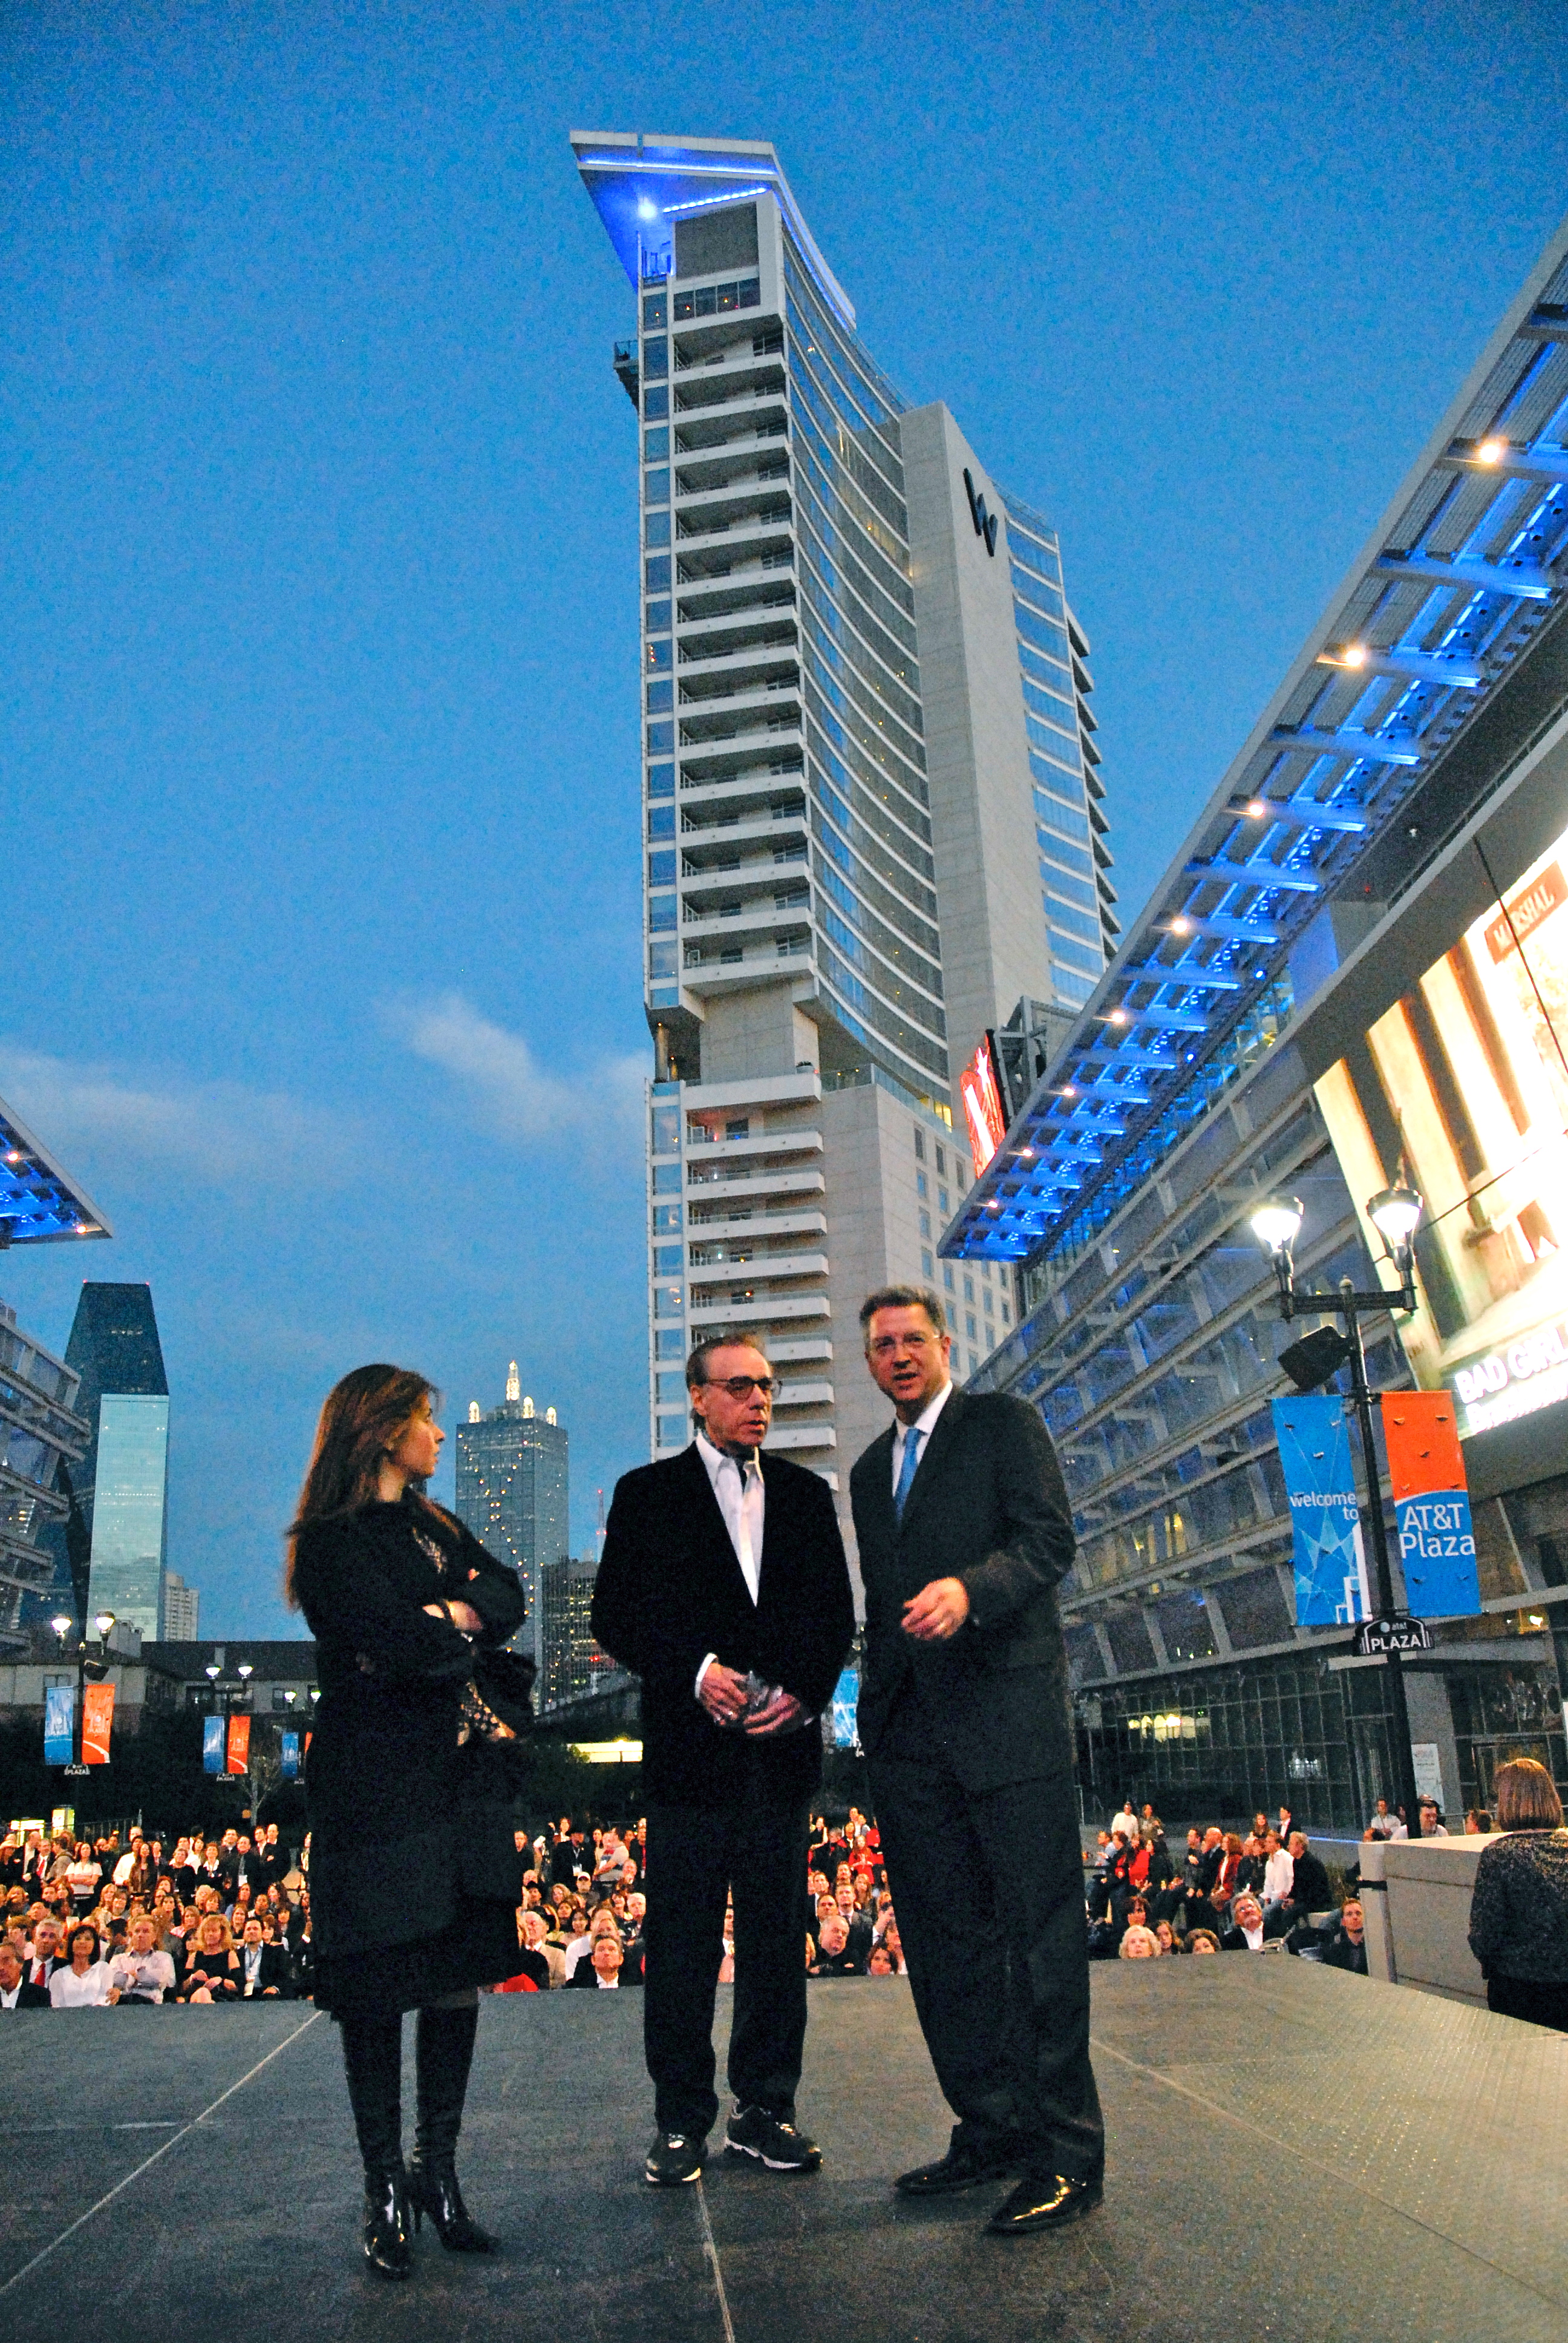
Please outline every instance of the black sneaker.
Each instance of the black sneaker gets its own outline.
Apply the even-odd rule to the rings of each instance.
[[[705,2159],[706,2141],[704,2137],[671,2131],[659,2132],[645,2161],[645,2177],[654,2187],[672,2187],[694,2182],[699,2178]]]
[[[761,2107],[740,2107],[738,2104],[729,2119],[726,2129],[726,2148],[731,2152],[754,2157],[770,2170],[795,2173],[816,2171],[823,2162],[820,2149],[790,2121],[778,2117]]]

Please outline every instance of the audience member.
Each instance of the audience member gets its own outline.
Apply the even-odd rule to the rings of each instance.
[[[85,1921],[73,1926],[66,1940],[66,1960],[54,1967],[47,1986],[52,2008],[108,2006],[119,2000],[107,1963],[102,1956],[98,1930]]]
[[[1498,1767],[1494,1784],[1499,1835],[1482,1850],[1477,1863],[1469,1929],[1469,1943],[1486,1976],[1489,2006],[1495,2011],[1561,2031],[1568,2031],[1568,1838],[1560,1798],[1547,1769],[1533,1759],[1516,1758]]]

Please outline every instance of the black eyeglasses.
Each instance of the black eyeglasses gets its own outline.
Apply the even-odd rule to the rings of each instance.
[[[737,1400],[744,1400],[754,1390],[765,1399],[770,1398],[779,1387],[778,1380],[769,1375],[761,1377],[739,1376],[719,1379],[709,1377],[704,1379],[707,1387],[722,1388]]]

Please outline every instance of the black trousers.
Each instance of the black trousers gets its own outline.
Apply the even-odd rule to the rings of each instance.
[[[1072,1781],[1067,1767],[983,1793],[969,1793],[935,1753],[926,1757],[879,1755],[869,1765],[875,1811],[917,2013],[944,2097],[971,2137],[1020,2132],[1030,2170],[1098,2182],[1103,2168],[1103,2124],[1090,2057],[1090,1995],[1082,1865]]]
[[[759,1785],[758,1795],[719,1808],[650,1804],[648,1815],[649,1898],[645,1922],[644,2050],[656,2097],[658,2128],[706,2137],[718,2117],[712,2035],[727,1890],[734,1898],[735,1985],[727,2079],[737,2100],[792,2118],[806,2026],[806,1859],[809,1800],[780,1802]]]

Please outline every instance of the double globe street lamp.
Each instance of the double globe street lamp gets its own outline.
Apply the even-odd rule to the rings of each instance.
[[[1410,1837],[1420,1837],[1419,1805],[1401,1653],[1402,1648],[1425,1646],[1425,1628],[1396,1610],[1361,1326],[1362,1312],[1413,1312],[1417,1306],[1412,1240],[1423,1209],[1421,1194],[1401,1179],[1367,1201],[1366,1212],[1400,1277],[1399,1288],[1360,1292],[1347,1275],[1332,1294],[1297,1292],[1292,1251],[1304,1218],[1301,1200],[1290,1195],[1271,1195],[1249,1216],[1252,1232],[1272,1262],[1282,1320],[1289,1322],[1299,1313],[1339,1316],[1344,1331],[1322,1325],[1281,1353],[1279,1363],[1302,1393],[1313,1392],[1346,1364],[1350,1372],[1350,1399],[1357,1414],[1367,1490],[1365,1513],[1370,1530],[1378,1616],[1358,1630],[1357,1649],[1384,1654],[1394,1738],[1393,1765]]]
[[[83,1747],[85,1684],[89,1678],[95,1683],[103,1682],[108,1675],[107,1640],[116,1623],[116,1614],[106,1609],[95,1614],[92,1624],[99,1641],[100,1657],[89,1658],[85,1630],[78,1646],[73,1759],[64,1769],[68,1776],[85,1775],[89,1771],[85,1761]],[[49,1621],[64,1659],[67,1636],[75,1624],[73,1615],[59,1613]]]

